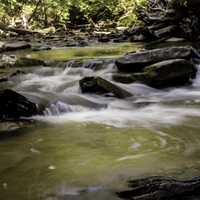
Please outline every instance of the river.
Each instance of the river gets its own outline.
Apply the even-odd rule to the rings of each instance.
[[[83,200],[102,199],[117,200],[116,191],[126,187],[126,181],[131,178],[145,177],[151,175],[159,175],[174,176],[183,178],[200,175],[200,69],[191,86],[159,90],[137,83],[125,85],[119,84],[132,93],[133,97],[124,100],[115,98],[111,95],[105,96],[86,94],[81,94],[78,82],[82,77],[90,75],[98,75],[111,79],[111,74],[115,69],[112,62],[108,61],[104,66],[97,70],[81,65],[75,68],[71,68],[71,61],[65,63],[65,66],[43,67],[35,67],[27,70],[27,73],[15,78],[5,86],[12,88],[30,98],[45,102],[46,108],[43,116],[33,116],[34,125],[26,128],[10,130],[14,136],[5,138],[0,141],[0,199],[5,200]],[[101,57],[108,59],[119,55],[128,50],[134,50],[142,47],[133,45],[130,49],[125,48],[119,51],[119,46],[112,46],[112,48],[101,47]],[[52,55],[52,51],[31,54],[29,56],[53,59],[59,55],[63,61],[66,50],[56,50]],[[80,58],[80,54],[73,56],[75,51],[80,51],[80,49],[67,49],[69,58]],[[87,57],[95,57],[94,47],[81,53]],[[108,48],[113,54],[107,57]]]

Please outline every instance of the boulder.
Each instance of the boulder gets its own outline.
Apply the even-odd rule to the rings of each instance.
[[[132,94],[125,89],[120,86],[117,84],[100,77],[86,77],[79,81],[81,90],[84,93],[93,93],[98,94],[111,93],[115,95],[116,97],[121,98],[125,98],[133,96]]]
[[[18,119],[22,117],[29,117],[37,114],[38,113],[36,104],[30,101],[25,97],[14,91],[7,89],[5,90],[0,91],[0,118],[1,120]]]
[[[183,85],[189,83],[192,78],[194,78],[194,77],[196,73],[196,69],[195,65],[191,62],[183,59],[174,59],[172,60],[168,60],[157,63],[149,66],[144,69],[144,77],[145,77],[143,81],[147,84],[153,87],[160,88],[171,86],[176,86]]]
[[[163,61],[163,60],[178,59],[188,59],[192,58],[193,54],[193,49],[190,47],[166,47],[168,48],[163,48],[159,49],[149,50],[136,53],[131,53],[124,56],[116,60],[116,65],[119,71],[122,72],[131,72],[135,73],[138,72],[142,72],[145,66],[151,65],[151,64]]]

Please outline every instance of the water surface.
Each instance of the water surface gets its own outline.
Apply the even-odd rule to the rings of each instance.
[[[127,85],[119,84],[133,94],[131,98],[123,100],[117,99],[112,95],[108,97],[95,95],[81,94],[78,82],[83,77],[89,75],[98,75],[111,80],[111,74],[116,71],[114,64],[110,62],[103,64],[102,68],[97,70],[86,68],[82,65],[77,68],[71,68],[70,62],[66,62],[66,68],[55,67],[34,67],[26,73],[14,78],[7,85],[35,101],[45,104],[45,116],[34,116],[35,123],[31,127],[20,129],[13,128],[9,131],[16,136],[3,138],[0,142],[0,193],[3,200],[15,199],[20,200],[50,200],[77,199],[81,200],[88,199],[109,199],[118,200],[114,192],[124,187],[127,179],[155,175],[163,175],[174,176],[182,178],[200,175],[200,131],[200,77],[199,73],[191,86],[159,90],[137,83]],[[4,130],[0,134],[7,134]]]

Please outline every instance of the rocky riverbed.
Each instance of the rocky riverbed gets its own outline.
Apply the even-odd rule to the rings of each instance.
[[[53,59],[51,50],[37,53],[29,51],[5,54],[1,60],[2,75],[1,80],[1,121],[0,162],[3,163],[0,168],[0,189],[2,197],[7,200],[13,198],[23,200],[31,199],[35,200],[44,199],[91,199],[95,198],[104,199],[120,199],[117,192],[127,190],[126,183],[128,179],[153,175],[172,176],[180,178],[187,178],[199,175],[199,119],[200,115],[199,108],[199,55],[197,50],[189,45],[168,46],[147,50],[144,45],[133,46],[127,51],[127,46],[122,51],[118,45],[108,46],[102,46],[100,57],[88,58],[88,54],[99,49],[83,47],[82,59],[62,60]],[[107,48],[117,48],[117,55],[106,56]],[[65,53],[73,49],[61,49]],[[102,54],[103,48],[106,53]]]

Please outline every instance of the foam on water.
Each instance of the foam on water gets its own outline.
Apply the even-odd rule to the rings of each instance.
[[[118,127],[125,127],[129,126],[133,127],[137,126],[150,127],[160,125],[174,125],[182,122],[188,117],[200,117],[200,111],[195,109],[189,108],[176,108],[158,105],[153,105],[142,108],[133,110],[110,109],[94,110],[87,111],[71,112],[58,116],[37,116],[36,119],[52,123],[80,122],[90,122],[104,124],[113,126]]]
[[[133,98],[126,100],[119,100],[115,98],[111,98],[95,95],[86,95],[80,93],[78,81],[83,77],[87,75],[100,75],[109,78],[109,74],[113,70],[113,65],[111,62],[107,68],[103,68],[98,71],[94,71],[91,69],[82,67],[76,68],[71,67],[70,63],[67,63],[65,69],[58,68],[57,70],[48,68],[46,70],[42,70],[42,75],[38,71],[23,76],[21,82],[15,87],[20,90],[27,91],[31,88],[40,93],[51,92],[55,97],[55,102],[51,102],[44,112],[46,116],[38,116],[33,118],[51,123],[65,123],[70,121],[77,122],[90,122],[110,125],[118,127],[125,127],[129,126],[133,127],[138,126],[150,127],[160,125],[172,125],[181,123],[188,118],[193,117],[200,117],[200,109],[196,106],[191,106],[186,108],[184,102],[175,107],[172,103],[176,101],[186,102],[191,102],[198,105],[200,101],[200,71],[199,69],[196,78],[191,86],[179,88],[171,88],[164,90],[158,90],[142,84],[137,83],[125,85],[126,84],[118,84],[134,94]],[[93,99],[91,103],[97,106],[95,110],[95,106],[89,107],[84,102],[88,99],[87,104],[89,104],[90,98]],[[100,110],[99,106],[99,102],[103,102],[104,106]],[[77,95],[69,97],[71,93],[76,94]],[[82,104],[77,104],[73,102],[81,102]]]

